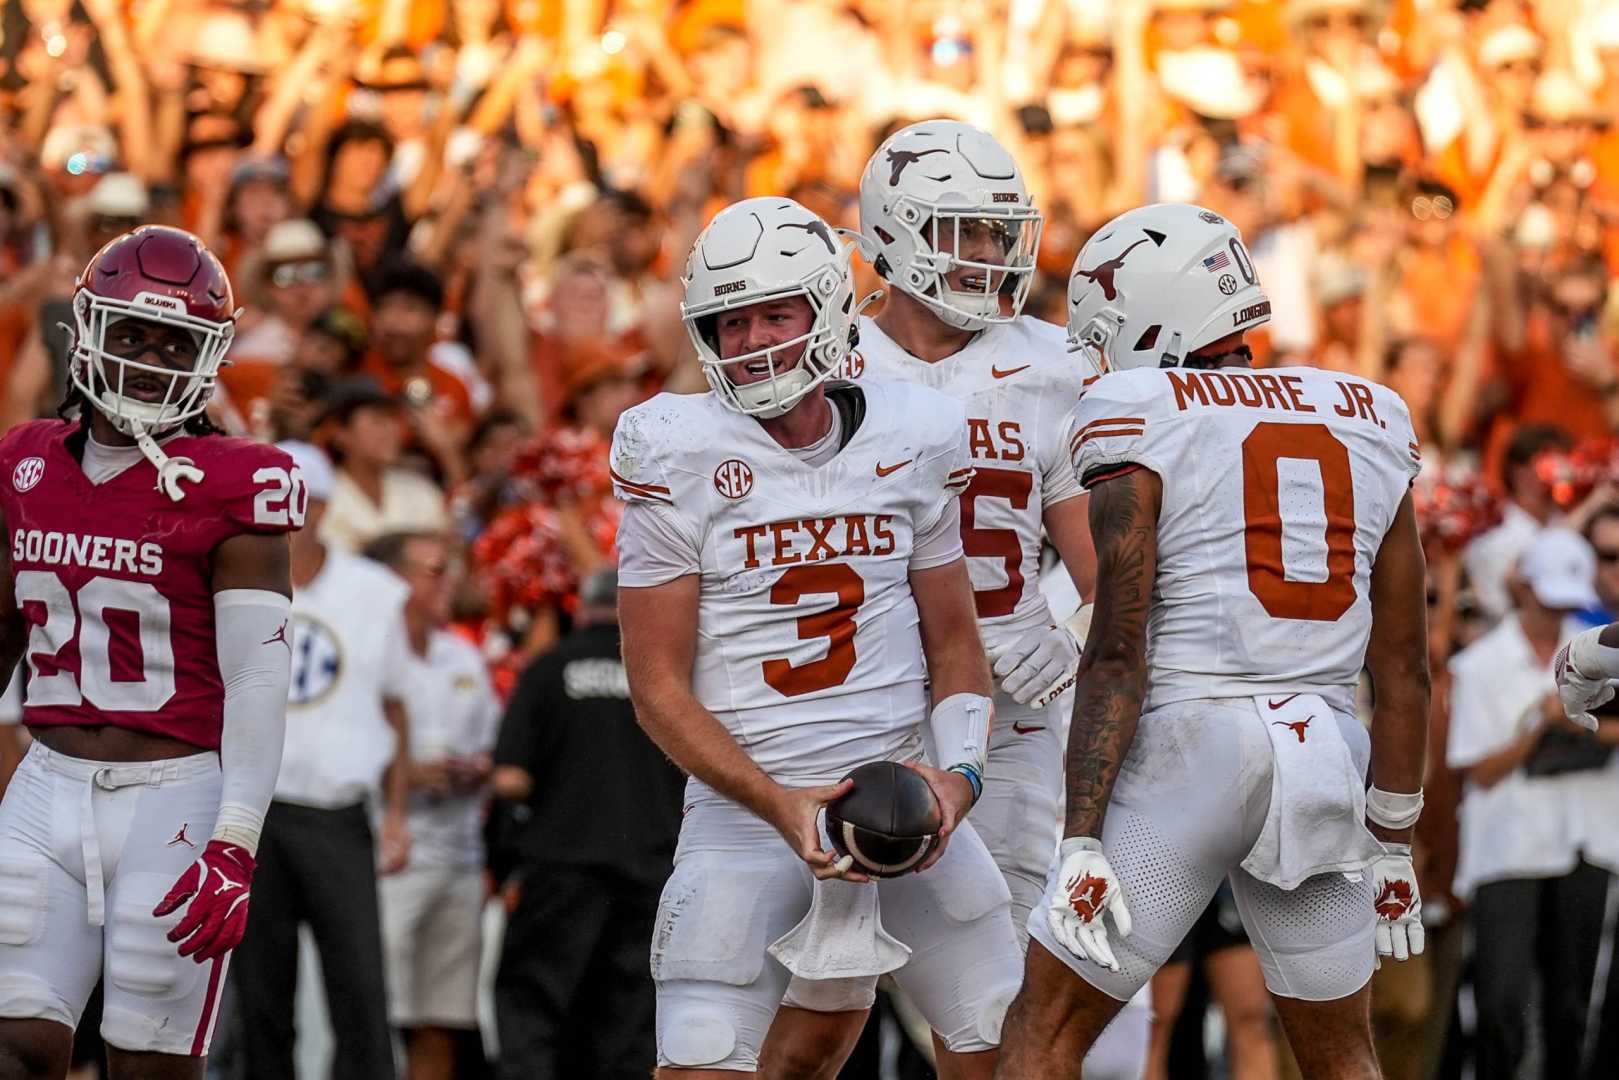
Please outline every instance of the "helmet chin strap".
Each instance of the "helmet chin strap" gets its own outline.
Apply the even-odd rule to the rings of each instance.
[[[128,417],[127,422],[138,447],[146,458],[154,465],[157,473],[156,489],[167,495],[172,501],[179,502],[184,498],[184,492],[180,485],[181,480],[199,484],[205,476],[189,457],[171,457],[165,452],[142,422]]]

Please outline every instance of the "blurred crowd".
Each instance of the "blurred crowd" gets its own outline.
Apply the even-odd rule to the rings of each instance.
[[[1259,360],[1346,369],[1389,384],[1409,402],[1426,463],[1418,489],[1431,566],[1432,651],[1438,682],[1422,886],[1436,930],[1459,922],[1481,878],[1467,871],[1469,805],[1508,777],[1474,768],[1495,743],[1451,739],[1451,659],[1539,603],[1521,557],[1549,525],[1575,534],[1602,595],[1546,610],[1596,619],[1619,608],[1619,468],[1610,447],[1619,419],[1619,2],[1611,0],[47,0],[11,0],[0,14],[0,428],[55,410],[65,386],[67,304],[76,272],[102,243],[142,221],[192,229],[224,257],[244,311],[215,402],[216,422],[236,434],[317,444],[336,465],[319,537],[336,552],[359,552],[388,534],[449,535],[450,625],[483,652],[499,697],[577,621],[581,583],[615,560],[607,448],[618,414],[655,391],[706,389],[679,322],[679,269],[693,237],[720,206],[749,195],[786,193],[838,225],[856,227],[858,175],[883,136],[914,119],[953,115],[991,130],[1018,159],[1046,219],[1029,313],[1063,323],[1067,272],[1093,227],[1142,201],[1196,201],[1241,227],[1275,308]],[[1464,958],[1458,945],[1381,998],[1381,1021],[1408,1050],[1397,1076],[1434,1075],[1444,1061]],[[1500,737],[1539,746],[1545,722],[1516,715]],[[1528,676],[1540,701],[1553,686],[1536,637]],[[1605,751],[1573,773],[1619,785]],[[1545,1058],[1553,1028],[1522,1052]],[[1589,858],[1575,835],[1572,871]]]

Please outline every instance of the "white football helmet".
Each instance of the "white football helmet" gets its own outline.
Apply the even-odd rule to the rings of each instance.
[[[891,135],[871,157],[861,178],[859,194],[861,233],[876,254],[872,262],[879,276],[931,308],[943,322],[959,329],[978,329],[1019,316],[1032,283],[1043,218],[1032,202],[1016,162],[989,133],[963,122],[936,120],[913,124]],[[980,239],[993,240],[994,257],[966,258]],[[967,275],[966,288],[953,288],[946,276],[963,269],[979,273]]]
[[[748,415],[766,419],[786,413],[816,386],[836,372],[856,343],[854,286],[850,263],[853,250],[817,215],[786,197],[757,197],[737,203],[720,212],[696,239],[683,274],[682,318],[710,386],[727,406]],[[718,351],[717,316],[724,311],[791,296],[805,296],[815,313],[810,332],[781,344],[734,357],[721,357]],[[754,382],[739,384],[728,373],[735,365],[766,361],[770,375]],[[802,353],[788,370],[776,372],[773,357],[796,350]]]
[[[1271,306],[1236,227],[1214,212],[1191,204],[1154,204],[1125,212],[1098,230],[1082,249],[1073,267],[1068,286],[1068,351],[1086,353],[1099,372],[1138,367],[1179,366],[1191,352],[1236,332],[1254,329],[1270,321]]]

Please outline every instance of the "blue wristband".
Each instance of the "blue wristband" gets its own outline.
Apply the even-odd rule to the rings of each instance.
[[[983,780],[978,770],[969,763],[959,763],[950,767],[947,771],[961,774],[968,779],[973,791],[973,804],[977,802],[981,796],[983,788]]]

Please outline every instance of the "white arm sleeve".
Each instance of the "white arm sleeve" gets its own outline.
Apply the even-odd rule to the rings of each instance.
[[[954,495],[948,495],[934,520],[919,530],[915,539],[908,569],[921,570],[946,565],[962,557],[964,553],[960,526],[960,499]]]
[[[255,854],[282,758],[290,672],[291,650],[287,629],[291,600],[268,590],[224,590],[214,595],[218,663],[224,690],[223,717],[220,753],[222,776],[221,799],[212,838],[235,842]]]
[[[663,584],[683,576],[700,572],[701,558],[699,547],[690,536],[684,522],[669,508],[649,502],[633,501],[625,504],[617,535],[619,584],[629,587],[649,587]]]

